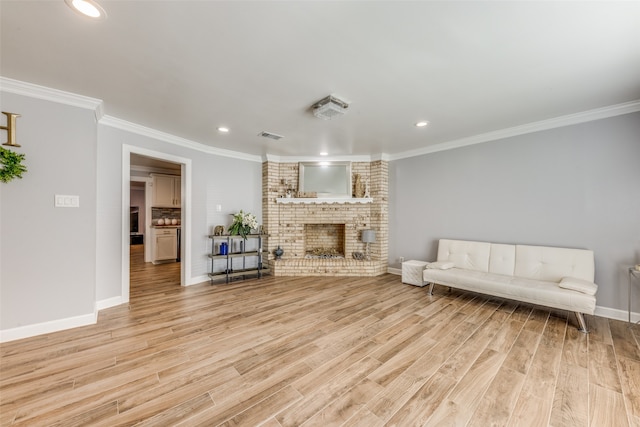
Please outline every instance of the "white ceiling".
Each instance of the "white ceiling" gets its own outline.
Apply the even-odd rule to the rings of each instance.
[[[640,1],[564,2],[288,1],[99,1],[108,14],[106,21],[91,21],[72,12],[62,0],[36,1],[1,1],[1,76],[104,100],[105,114],[210,146],[254,155],[315,156],[326,150],[331,156],[396,155],[499,130],[640,99]],[[351,102],[347,115],[323,122],[311,114],[310,105],[331,93]],[[256,136],[264,130],[285,136],[279,142]],[[418,129],[412,125],[422,119],[430,121],[430,127]],[[216,127],[227,126],[232,132],[220,134]]]

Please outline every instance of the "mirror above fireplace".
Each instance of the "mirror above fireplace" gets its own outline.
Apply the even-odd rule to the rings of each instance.
[[[304,193],[315,192],[318,197],[337,198],[352,198],[351,162],[299,162],[299,191]]]

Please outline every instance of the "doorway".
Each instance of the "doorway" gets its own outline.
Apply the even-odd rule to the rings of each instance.
[[[180,205],[173,209],[179,219],[181,231],[180,253],[176,255],[180,262],[175,262],[173,266],[164,268],[168,275],[174,275],[178,272],[180,285],[184,286],[188,284],[188,273],[190,269],[190,247],[191,235],[190,231],[191,169],[191,159],[179,157],[138,147],[123,145],[122,209],[123,213],[122,232],[122,302],[130,302],[132,275],[153,273],[161,276],[163,269],[149,270],[155,267],[151,262],[151,253],[149,241],[151,237],[151,228],[153,224],[152,211],[152,179],[149,173],[157,173],[180,176],[180,190],[181,196]],[[133,201],[138,208],[138,233],[142,233],[143,245],[132,245],[131,224]],[[132,193],[134,187],[136,192],[144,191],[144,209],[139,208],[142,203],[138,192],[134,200]],[[144,218],[144,231],[140,232],[142,228],[140,218]],[[139,188],[143,185],[144,189]]]

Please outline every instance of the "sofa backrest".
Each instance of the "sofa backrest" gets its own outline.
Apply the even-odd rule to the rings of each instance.
[[[437,261],[444,261],[453,262],[456,268],[548,281],[559,282],[563,277],[567,276],[594,281],[594,255],[592,251],[580,249],[522,245],[515,245],[444,239],[439,239]]]
[[[558,282],[564,277],[568,276],[582,279],[594,282],[594,253],[589,250],[537,246],[516,245],[516,255],[515,276],[539,280],[544,280]]]
[[[489,268],[489,272],[504,275],[513,276],[515,272],[516,254],[516,245],[502,244],[491,243],[491,254]]]
[[[472,270],[485,272],[489,272],[489,262],[491,247],[491,243],[455,240],[440,239],[438,249],[437,261],[446,261],[453,262],[455,267],[468,270]]]

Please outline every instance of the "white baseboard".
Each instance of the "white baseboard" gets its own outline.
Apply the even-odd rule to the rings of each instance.
[[[629,312],[626,310],[622,310],[610,308],[606,307],[596,306],[595,315],[598,316],[627,322],[629,319]],[[640,313],[631,312],[631,322],[635,323],[640,321]]]
[[[0,330],[0,342],[7,342],[35,336],[94,324],[97,322],[97,311],[93,313],[62,319],[30,325],[4,330]]]
[[[124,303],[123,298],[120,296],[116,296],[118,297],[114,297],[102,300],[96,302],[96,310],[98,311],[119,305]]]
[[[387,272],[391,274],[400,275],[402,274],[402,270],[400,268],[396,268],[388,267]]]
[[[189,286],[203,283],[204,282],[208,282],[209,280],[209,276],[207,275],[202,275],[204,276],[191,277],[187,283],[186,286]]]

